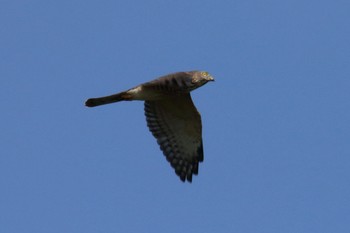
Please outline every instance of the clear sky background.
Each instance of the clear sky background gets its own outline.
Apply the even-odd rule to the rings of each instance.
[[[324,1],[320,0],[266,1],[251,0],[223,1],[195,0],[119,1],[51,0],[35,1],[0,0],[0,100],[1,104],[0,129],[0,233],[149,232],[234,232],[245,233],[256,232],[271,233],[350,232],[350,2],[345,0]],[[192,183],[182,183],[167,162],[146,126],[142,102],[126,102],[90,109],[83,105],[87,98],[116,93],[168,73],[198,69],[208,71],[217,79],[192,93],[195,104],[202,115],[205,159]]]

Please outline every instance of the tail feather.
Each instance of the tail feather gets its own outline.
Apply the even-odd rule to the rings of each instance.
[[[125,95],[125,92],[122,92],[120,93],[108,96],[96,98],[91,98],[86,101],[85,104],[88,107],[93,107],[108,104],[121,101],[126,99],[122,96]]]

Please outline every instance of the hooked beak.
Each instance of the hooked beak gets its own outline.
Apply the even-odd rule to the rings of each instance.
[[[213,77],[211,76],[210,76],[206,79],[209,81],[215,81]]]

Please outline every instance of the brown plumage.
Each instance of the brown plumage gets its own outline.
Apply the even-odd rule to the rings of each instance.
[[[200,71],[192,71],[188,72],[180,72],[167,75],[146,83],[137,86],[129,90],[112,95],[98,98],[93,98],[86,100],[85,106],[92,107],[127,100],[141,100],[145,101],[144,107],[148,128],[156,139],[167,160],[175,170],[175,173],[179,176],[182,181],[187,181],[192,182],[192,175],[198,175],[199,162],[203,162],[202,128],[200,115],[193,103],[190,94],[191,91],[205,84],[209,81],[214,81],[213,77],[206,72]]]

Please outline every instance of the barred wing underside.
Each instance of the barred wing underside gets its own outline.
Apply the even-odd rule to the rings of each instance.
[[[155,101],[145,101],[145,113],[148,127],[157,141],[166,158],[182,181],[188,180],[191,183],[193,174],[197,175],[199,162],[203,161],[202,131],[201,118],[192,101],[190,94],[185,94],[179,96],[166,98]]]

